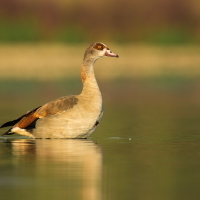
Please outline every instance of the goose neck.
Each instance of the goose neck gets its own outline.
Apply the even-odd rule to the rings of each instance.
[[[95,77],[93,65],[89,65],[85,66],[83,64],[81,72],[81,76],[83,84],[83,89],[81,94],[85,94],[83,95],[89,94],[93,94],[100,93],[97,81],[96,82],[96,77]]]

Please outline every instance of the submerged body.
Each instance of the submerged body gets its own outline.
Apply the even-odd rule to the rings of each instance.
[[[95,76],[93,66],[96,60],[101,57],[106,56],[113,57],[117,57],[119,56],[113,53],[102,43],[93,43],[87,48],[85,53],[81,70],[81,76],[83,84],[83,89],[80,95],[71,95],[63,97],[32,110],[23,115],[17,119],[6,123],[1,126],[1,128],[9,126],[14,126],[10,129],[3,135],[10,135],[16,133],[33,138],[86,138],[95,130],[101,119],[103,114],[103,110],[102,97]]]

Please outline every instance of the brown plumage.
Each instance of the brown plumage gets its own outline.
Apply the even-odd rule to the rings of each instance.
[[[30,111],[18,118],[14,120],[4,123],[0,128],[11,126],[14,126],[2,135],[8,135],[16,133],[34,138],[86,138],[94,131],[96,127],[99,123],[102,117],[103,111],[101,94],[94,74],[93,65],[98,58],[105,56],[113,57],[117,57],[119,56],[110,51],[110,49],[103,44],[98,42],[92,44],[86,49],[81,70],[81,76],[83,84],[83,89],[80,95],[72,95],[66,96],[50,102],[34,109]]]

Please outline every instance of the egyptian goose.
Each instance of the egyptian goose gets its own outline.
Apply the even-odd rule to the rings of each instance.
[[[86,49],[83,60],[81,71],[81,76],[83,84],[83,88],[81,94],[77,95],[71,95],[62,97],[58,99],[45,104],[30,111],[16,119],[8,122],[4,123],[0,128],[11,126],[13,127],[8,130],[2,135],[11,135],[15,133],[32,138],[86,138],[95,130],[101,119],[103,114],[102,97],[95,76],[93,66],[97,59],[105,56],[112,57],[119,57],[114,53],[103,43],[97,42],[98,43],[93,43]]]

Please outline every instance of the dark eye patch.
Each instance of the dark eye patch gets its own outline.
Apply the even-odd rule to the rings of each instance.
[[[100,43],[96,43],[94,47],[92,47],[98,50],[102,50],[106,47],[104,45]]]

